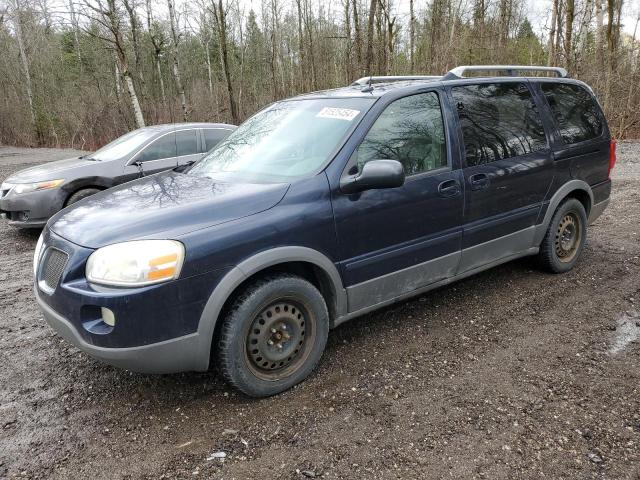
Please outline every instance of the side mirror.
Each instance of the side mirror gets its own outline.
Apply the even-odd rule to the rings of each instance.
[[[372,189],[379,189],[400,187],[404,184],[405,176],[404,170],[402,164],[395,160],[372,160],[364,164],[362,171],[358,174],[345,177],[340,181],[340,187],[341,191],[347,194],[351,194]]]
[[[183,173],[189,169],[195,162],[195,160],[191,160],[181,165],[180,165],[174,168],[173,170],[179,173]]]

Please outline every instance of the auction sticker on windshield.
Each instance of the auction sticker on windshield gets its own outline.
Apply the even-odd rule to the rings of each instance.
[[[338,119],[342,120],[351,121],[361,112],[358,110],[343,108],[328,107],[324,107],[316,116],[318,118],[323,118]]]

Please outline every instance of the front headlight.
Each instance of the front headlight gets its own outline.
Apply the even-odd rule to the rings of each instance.
[[[41,234],[37,242],[34,253],[33,264],[33,269],[34,277],[36,276],[37,272],[37,268],[40,258],[42,250],[43,242],[43,235]]]
[[[169,240],[147,240],[143,241],[133,241],[110,245],[99,249],[90,255],[86,267],[86,276],[89,282],[104,285],[127,287],[141,286],[164,282],[178,278],[184,259],[185,252],[183,244],[177,241]]]
[[[41,182],[29,183],[19,183],[13,185],[13,191],[18,194],[28,193],[41,190],[51,189],[59,187],[63,182],[64,184],[64,179],[57,179],[55,180],[45,181]]]

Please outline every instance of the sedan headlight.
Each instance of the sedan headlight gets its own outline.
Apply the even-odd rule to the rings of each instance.
[[[178,278],[184,259],[185,253],[183,244],[177,241],[169,240],[146,240],[144,241],[133,241],[110,245],[99,249],[92,253],[87,262],[86,269],[86,276],[89,282],[104,285],[127,287],[134,287],[160,283]]]
[[[56,188],[64,183],[64,179],[57,179],[53,180],[31,183],[19,183],[13,185],[13,191],[17,194],[29,193],[36,191]]]

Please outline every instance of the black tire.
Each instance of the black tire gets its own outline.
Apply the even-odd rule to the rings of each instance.
[[[305,379],[314,369],[321,357],[327,342],[329,327],[329,318],[326,304],[320,292],[308,280],[289,274],[280,274],[258,280],[247,287],[234,302],[223,321],[217,346],[216,356],[221,373],[228,383],[250,397],[265,397],[277,394],[290,388]]]
[[[65,207],[73,204],[80,200],[99,192],[100,190],[96,188],[86,188],[77,191],[68,198]]]
[[[587,216],[584,207],[581,202],[574,198],[568,198],[559,205],[553,216],[541,245],[538,256],[539,262],[544,269],[553,273],[563,273],[572,269],[580,256],[586,240],[587,232]]]

